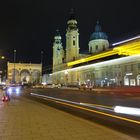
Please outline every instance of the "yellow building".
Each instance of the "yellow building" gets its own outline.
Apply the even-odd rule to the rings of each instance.
[[[75,83],[89,83],[96,86],[140,86],[140,36],[137,36],[125,42],[119,43],[121,44],[116,44],[117,46],[107,51],[104,51],[95,55],[92,55],[88,57],[73,61],[67,63],[67,69],[63,70],[53,73],[54,76],[59,75],[59,77],[63,77],[63,81],[60,81],[60,83],[74,84]],[[89,63],[91,64],[86,64]]]
[[[67,23],[68,25],[66,32],[66,48],[65,52],[62,46],[60,33],[55,36],[55,39],[53,47],[53,70],[52,77],[53,83],[57,84],[70,85],[76,85],[80,84],[85,83],[96,86],[140,86],[140,36],[138,36],[119,42],[113,44],[109,46],[108,38],[106,33],[102,32],[101,27],[98,20],[96,24],[95,30],[91,35],[89,43],[89,54],[80,54],[79,51],[80,47],[79,46],[79,34],[76,20],[73,12],[72,12],[69,19]]]
[[[41,82],[42,68],[42,64],[38,64],[26,63],[9,63],[9,61],[7,65],[8,69],[8,73],[7,71],[8,76],[7,76],[9,81],[11,82],[18,83],[30,83],[34,84],[32,83],[36,84]]]

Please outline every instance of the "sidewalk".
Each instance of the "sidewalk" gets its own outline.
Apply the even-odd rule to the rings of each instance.
[[[4,103],[0,100],[0,140],[94,140],[92,139],[99,140],[137,140],[135,139],[130,137],[126,135],[121,133],[92,122],[83,119],[72,115],[62,111],[56,109],[40,103],[27,99],[23,97],[13,97],[9,103]]]
[[[140,87],[136,86],[138,87],[97,87],[99,88],[96,87],[91,90],[94,91],[98,93],[105,93],[110,94],[108,93],[115,94],[117,95],[117,94],[121,95],[130,96],[140,96]],[[75,90],[80,90],[78,88],[66,87],[62,87],[62,89]],[[91,91],[88,89],[84,90],[87,91]],[[81,91],[83,91],[82,89]]]
[[[95,91],[99,93],[103,93],[102,92],[106,93],[117,94],[115,95],[119,94],[117,95],[131,96],[140,96],[140,87],[139,86],[135,86],[129,87],[125,86],[127,87],[107,87],[97,88],[93,88],[93,91]]]

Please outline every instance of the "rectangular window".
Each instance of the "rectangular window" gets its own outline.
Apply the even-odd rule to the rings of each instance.
[[[138,69],[140,69],[140,62],[138,65]]]
[[[127,70],[127,65],[125,65],[124,70],[125,68],[125,73]]]
[[[131,64],[131,73],[133,70],[133,64]]]
[[[75,46],[75,40],[73,40],[73,46]]]

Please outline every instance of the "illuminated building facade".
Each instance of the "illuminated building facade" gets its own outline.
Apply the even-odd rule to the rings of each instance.
[[[60,69],[53,69],[52,78],[53,76],[53,83],[57,84],[72,85],[76,85],[84,83],[96,86],[104,87],[105,86],[140,86],[140,36],[137,36],[128,40],[124,40],[124,41],[112,44],[111,48],[109,48],[109,44],[107,35],[103,32],[101,31],[101,27],[98,21],[95,27],[95,32],[92,33],[90,39],[88,46],[89,44],[89,53],[88,55],[84,55],[79,53],[79,35],[75,18],[74,19],[73,21],[71,18],[70,23],[68,20],[68,29],[66,35],[66,55],[63,55],[61,57],[63,56],[63,62],[56,67]],[[57,59],[58,57],[56,58],[53,53],[53,56]],[[71,26],[70,30],[69,26]]]
[[[13,79],[15,79],[15,83],[21,83],[23,84],[25,83],[28,84],[26,83],[30,84],[28,83],[33,84],[39,84],[41,82],[42,68],[42,64],[38,64],[26,63],[12,63],[8,62],[7,66],[8,70],[7,74],[8,74],[7,76],[10,83],[12,83]]]
[[[61,34],[60,36],[59,30],[56,30],[56,34],[54,38],[53,49],[53,72],[55,72],[61,70],[61,64],[63,64],[64,58],[64,52],[61,39]]]
[[[79,56],[79,35],[78,31],[77,22],[75,18],[74,12],[72,11],[71,10],[70,17],[68,20],[67,24],[68,26],[66,32],[66,62],[72,61],[76,60]]]
[[[128,56],[110,60],[102,62],[92,64],[81,66],[74,68],[70,68],[66,70],[60,71],[53,74],[54,75],[61,75],[61,77],[65,77],[65,76],[67,72],[67,81],[69,84],[78,83],[84,83],[91,84],[95,86],[102,86],[100,87],[107,86],[140,86],[140,55],[135,55],[131,56]],[[76,76],[77,81],[74,81],[73,76],[76,72],[77,78]],[[63,81],[60,81],[60,83],[63,83]]]

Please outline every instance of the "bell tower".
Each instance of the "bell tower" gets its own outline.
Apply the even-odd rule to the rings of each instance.
[[[66,62],[72,61],[76,60],[79,56],[79,34],[77,26],[77,22],[75,18],[75,15],[73,9],[72,9],[70,13],[70,16],[67,22],[68,28],[67,26],[66,35]]]
[[[56,29],[56,34],[54,38],[53,49],[53,72],[58,71],[60,66],[60,64],[62,64],[64,60],[64,52],[61,39],[62,39],[60,34],[58,29],[57,31]]]

